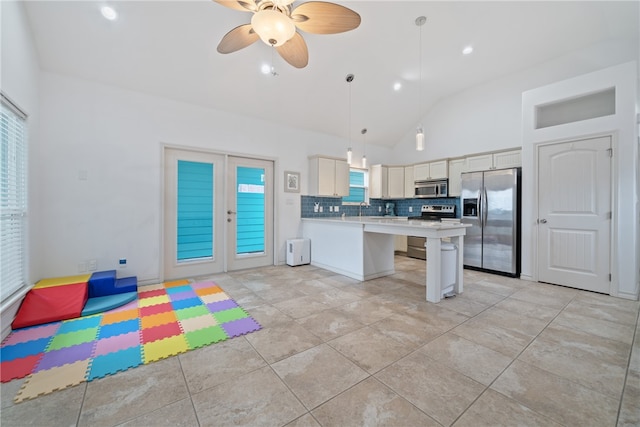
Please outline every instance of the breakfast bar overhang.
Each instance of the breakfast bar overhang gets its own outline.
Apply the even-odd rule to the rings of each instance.
[[[394,274],[394,235],[401,235],[425,237],[427,254],[426,269],[426,300],[435,303],[441,300],[441,238],[449,238],[457,246],[455,294],[463,293],[463,244],[467,225],[456,222],[418,221],[401,218],[369,217],[347,217],[345,218],[303,218],[303,237],[311,239],[311,264],[357,280],[363,281]]]

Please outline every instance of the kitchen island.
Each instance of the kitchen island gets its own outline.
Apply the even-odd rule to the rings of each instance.
[[[441,298],[441,238],[450,238],[457,247],[455,294],[463,293],[463,260],[462,260],[464,237],[468,225],[457,222],[422,221],[395,217],[346,217],[342,218],[303,218],[303,236],[311,240],[311,264],[357,280],[363,281],[394,274],[394,235],[401,235],[425,237],[427,254],[426,269],[426,300],[435,303],[439,302]]]

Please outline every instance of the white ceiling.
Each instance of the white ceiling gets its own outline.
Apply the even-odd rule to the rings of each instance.
[[[43,69],[182,101],[282,123],[299,128],[331,134],[346,139],[360,138],[360,128],[368,127],[367,143],[392,146],[414,129],[429,108],[440,99],[473,86],[532,66],[597,43],[619,39],[639,40],[639,9],[637,1],[501,2],[470,1],[336,1],[359,13],[363,19],[360,27],[353,31],[334,35],[303,34],[309,49],[309,65],[303,69],[292,68],[260,41],[240,51],[226,55],[218,54],[215,47],[228,30],[250,21],[251,13],[229,9],[209,0],[179,1],[108,1],[119,13],[118,21],[110,22],[101,17],[99,10],[105,1],[49,1],[25,2]],[[419,81],[420,27],[415,25],[415,19],[423,14],[428,19],[422,28],[423,80]],[[260,68],[265,63],[274,65],[277,76],[262,74]],[[464,57],[460,50],[469,44],[475,48],[473,54]],[[394,82],[401,82],[404,86],[398,93],[393,90]],[[349,72],[356,75],[350,85],[344,79]]]

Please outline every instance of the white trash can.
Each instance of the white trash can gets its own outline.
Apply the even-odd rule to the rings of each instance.
[[[454,285],[456,281],[456,270],[457,250],[457,246],[451,243],[441,243],[441,296],[454,291]]]

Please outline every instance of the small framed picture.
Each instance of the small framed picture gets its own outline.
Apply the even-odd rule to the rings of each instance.
[[[284,171],[284,192],[294,192],[296,193],[300,191],[300,172]]]

